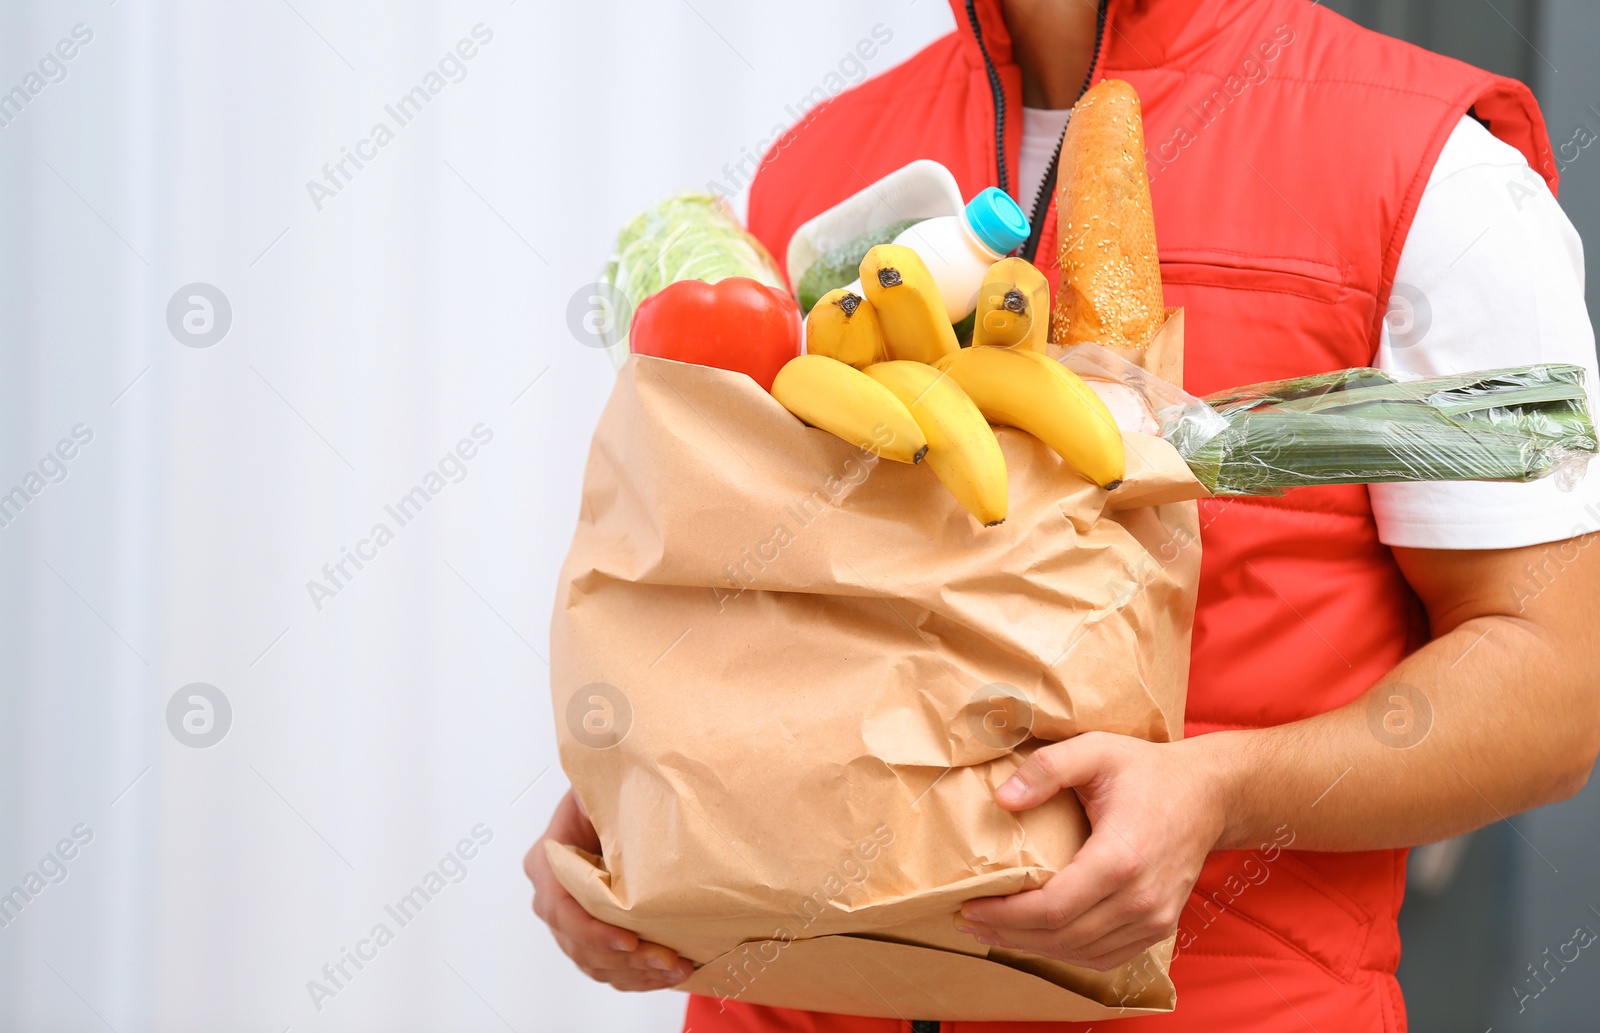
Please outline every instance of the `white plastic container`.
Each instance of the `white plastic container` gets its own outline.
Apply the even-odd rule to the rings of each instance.
[[[938,286],[950,323],[957,324],[974,312],[987,269],[1028,240],[1030,221],[1015,200],[996,187],[986,188],[967,203],[962,213],[931,218],[908,228],[895,238],[894,243],[912,248],[927,266]],[[858,294],[863,293],[859,279],[846,288]]]
[[[785,268],[791,283],[797,283],[805,271],[821,256],[863,234],[898,221],[962,215],[965,205],[959,186],[949,170],[936,161],[923,159],[914,161],[864,188],[842,202],[810,219],[795,231],[787,248]]]

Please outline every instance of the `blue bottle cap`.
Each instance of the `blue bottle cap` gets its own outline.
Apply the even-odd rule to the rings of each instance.
[[[997,254],[1004,256],[1024,244],[1030,235],[1030,222],[1020,206],[1009,194],[995,187],[987,187],[966,204],[966,218],[969,226],[984,245]]]

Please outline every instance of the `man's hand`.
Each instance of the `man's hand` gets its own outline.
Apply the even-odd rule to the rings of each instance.
[[[1019,949],[1099,970],[1112,969],[1173,934],[1189,893],[1225,825],[1220,791],[1206,775],[1207,767],[1185,743],[1154,744],[1136,738],[1091,731],[1036,751],[997,792],[1000,804],[1013,812],[1038,806],[1065,788],[1077,790],[1093,829],[1081,851],[1042,888],[1003,897],[974,900],[964,904],[955,924],[983,943]]]
[[[1014,811],[1036,806],[1064,787],[1074,787],[1085,806],[1093,831],[1078,855],[1040,890],[967,902],[956,922],[981,940],[1103,970],[1115,967],[1171,933],[1209,850],[1245,849],[1289,825],[1301,850],[1348,851],[1390,849],[1448,838],[1526,809],[1570,797],[1582,787],[1600,752],[1600,547],[1600,534],[1521,549],[1470,551],[1395,549],[1398,565],[1428,610],[1434,637],[1356,701],[1317,716],[1277,727],[1218,731],[1165,745],[1094,731],[1038,750],[999,791],[1000,804]],[[1426,701],[1427,723],[1398,743],[1373,723],[1401,696]]]
[[[549,840],[600,853],[600,844],[596,831],[574,795],[569,791],[558,804],[547,830],[525,855],[524,868],[534,887],[533,912],[548,924],[558,945],[588,977],[628,992],[661,989],[683,982],[694,970],[692,964],[664,946],[640,940],[635,933],[601,922],[586,913],[555,877],[546,857],[545,841]]]

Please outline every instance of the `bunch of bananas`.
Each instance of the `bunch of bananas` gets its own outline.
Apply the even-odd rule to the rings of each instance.
[[[926,462],[962,506],[986,527],[1004,522],[1008,507],[1006,467],[991,423],[1014,427],[1036,436],[1082,474],[1109,491],[1119,484],[1126,468],[1122,440],[1109,409],[1081,379],[1045,353],[1050,315],[1049,285],[1042,273],[1022,258],[1005,258],[992,266],[979,293],[971,348],[959,346],[934,277],[913,249],[900,245],[882,244],[869,249],[859,268],[863,297],[841,287],[823,295],[807,316],[807,352],[786,364],[773,382],[772,395],[799,419],[887,459],[909,463]]]

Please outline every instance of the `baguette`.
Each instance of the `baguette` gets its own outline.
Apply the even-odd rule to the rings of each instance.
[[[1122,80],[1102,80],[1078,101],[1065,134],[1058,162],[1057,209],[1061,282],[1052,316],[1051,338],[1064,347],[1087,342],[1108,347],[1143,365],[1144,353],[1166,318],[1157,251],[1139,98],[1133,87]]]

